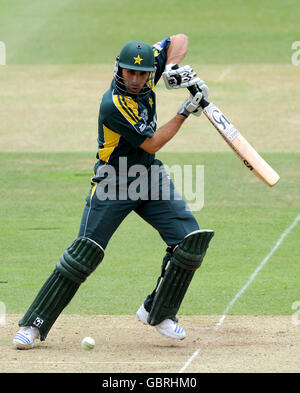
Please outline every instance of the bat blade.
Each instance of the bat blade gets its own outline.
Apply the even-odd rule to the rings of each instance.
[[[213,103],[211,103],[203,109],[203,112],[216,129],[231,148],[242,161],[249,170],[271,187],[275,185],[280,179],[280,177],[276,171],[267,163],[234,126],[224,115],[218,107]]]

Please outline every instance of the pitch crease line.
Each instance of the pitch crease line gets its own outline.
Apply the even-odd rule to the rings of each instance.
[[[224,79],[230,72],[232,68],[230,66],[226,68],[225,69],[220,75],[218,79],[218,81],[220,81],[224,80]]]
[[[201,349],[202,348],[198,348],[188,360],[180,370],[179,373],[182,373],[189,365],[193,360],[199,353]]]
[[[279,247],[285,238],[295,227],[300,219],[300,214],[297,216],[289,227],[285,229],[271,250],[267,255],[261,262],[252,274],[246,284],[241,288],[230,302],[224,311],[222,316],[213,329],[217,331],[222,325],[229,311],[233,305],[237,300],[245,291],[251,283],[252,283],[256,276]],[[182,368],[180,369],[179,373],[182,373],[198,355],[201,349],[202,348],[198,348],[193,354],[186,362]]]

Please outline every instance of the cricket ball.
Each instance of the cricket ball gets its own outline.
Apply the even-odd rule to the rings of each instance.
[[[84,337],[81,343],[82,348],[86,350],[90,350],[94,348],[95,344],[95,342],[93,338],[89,337],[85,337],[85,339]]]

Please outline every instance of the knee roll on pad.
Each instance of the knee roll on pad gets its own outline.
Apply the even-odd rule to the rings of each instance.
[[[104,251],[101,246],[89,238],[79,237],[66,249],[56,266],[57,270],[65,277],[72,281],[80,284],[85,281],[88,276],[95,270],[102,260],[104,256]]]
[[[186,270],[195,270],[199,268],[202,262],[207,250],[210,241],[214,234],[214,231],[210,230],[197,230],[187,235],[181,243],[174,249],[173,256],[173,261],[177,266],[181,267]]]
[[[157,288],[150,313],[149,312],[148,321],[150,325],[157,325],[165,319],[176,315],[196,270],[200,267],[210,242],[215,232],[211,230],[198,230],[186,236],[182,242],[175,248],[172,256],[166,268],[165,274]]]

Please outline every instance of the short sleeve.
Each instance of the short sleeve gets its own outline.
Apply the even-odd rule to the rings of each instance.
[[[163,39],[163,40],[156,43],[152,46],[153,52],[154,52],[156,69],[155,78],[155,84],[157,83],[161,76],[165,68],[166,61],[167,57],[167,51],[171,41],[169,36],[168,38]]]

